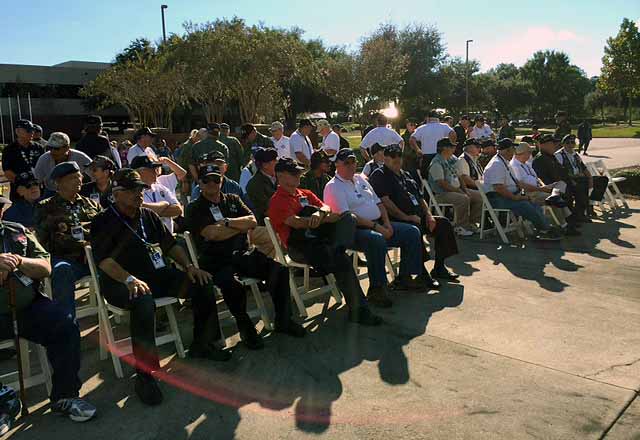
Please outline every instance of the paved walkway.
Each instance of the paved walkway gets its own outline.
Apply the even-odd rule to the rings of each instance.
[[[588,151],[590,156],[583,156],[586,161],[602,159],[604,160],[608,168],[613,169],[636,165],[640,165],[640,139],[630,138],[598,138],[593,140]]]
[[[439,294],[398,296],[391,311],[379,311],[388,323],[376,330],[347,325],[345,309],[332,306],[324,316],[320,303],[312,307],[307,327],[311,334],[302,341],[269,334],[264,351],[251,353],[239,344],[229,364],[173,359],[170,349],[166,351],[165,404],[155,408],[144,408],[132,391],[132,379],[116,380],[110,361],[98,362],[95,319],[83,320],[83,395],[99,406],[100,418],[82,425],[50,415],[43,387],[29,390],[29,401],[34,413],[11,433],[21,439],[290,439],[313,438],[341,439],[509,439],[532,438],[598,439],[608,430],[607,439],[640,439],[640,333],[637,328],[640,321],[640,202],[631,203],[634,213],[585,226],[583,236],[559,244],[531,242],[505,248],[494,241],[464,240],[463,253],[452,261],[454,269],[463,275],[461,285],[448,285]],[[189,313],[180,313],[185,343],[191,341]],[[236,335],[227,342],[237,344]]]

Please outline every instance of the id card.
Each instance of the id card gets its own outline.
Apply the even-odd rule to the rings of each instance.
[[[219,207],[214,205],[213,204],[210,208],[210,211],[214,219],[214,221],[218,222],[223,220],[224,218],[223,214],[221,212]]]
[[[98,204],[100,204],[100,195],[97,193],[91,193],[90,195],[90,199]]]
[[[77,225],[79,226],[72,226],[70,230],[73,238],[78,241],[84,241],[84,234],[82,226]]]
[[[163,257],[162,252],[159,246],[153,246],[153,245],[148,248],[151,261],[155,270],[160,269],[167,267]]]
[[[22,284],[26,287],[30,286],[34,283],[32,279],[21,272],[17,270],[13,272],[15,276],[20,282]]]
[[[300,200],[300,203],[303,208],[309,206],[309,202],[307,198],[308,197],[300,197],[299,202]]]
[[[409,196],[413,205],[415,206],[419,206],[418,200],[417,199],[413,194],[409,194]]]

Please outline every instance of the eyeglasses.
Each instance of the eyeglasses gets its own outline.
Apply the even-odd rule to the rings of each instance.
[[[221,176],[214,175],[210,175],[202,178],[201,180],[203,184],[207,184],[212,182],[218,184],[220,183],[222,179]]]

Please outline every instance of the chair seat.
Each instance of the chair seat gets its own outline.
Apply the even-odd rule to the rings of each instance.
[[[254,284],[258,284],[262,281],[261,280],[253,278],[247,277],[239,277],[238,280],[241,285],[245,286],[249,286]]]
[[[174,297],[165,297],[159,298],[154,299],[157,308],[164,307],[178,302],[178,299]],[[121,315],[129,313],[129,311],[110,304],[107,301],[107,308],[112,312]]]
[[[623,182],[627,180],[627,178],[623,176],[618,176],[620,177],[614,177],[610,180],[612,180],[612,182],[617,183]]]

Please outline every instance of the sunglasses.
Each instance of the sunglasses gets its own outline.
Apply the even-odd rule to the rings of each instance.
[[[210,175],[202,178],[201,180],[203,184],[207,184],[212,182],[218,184],[220,183],[222,179],[221,176],[214,175]]]

